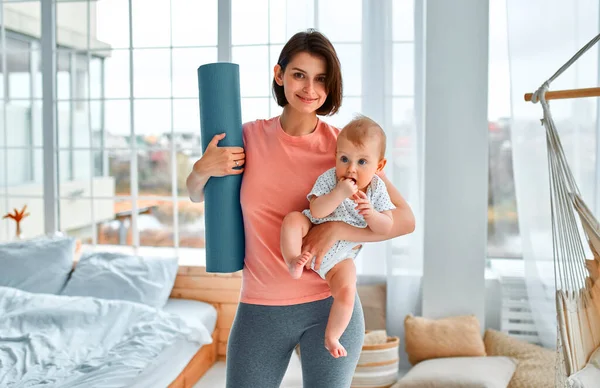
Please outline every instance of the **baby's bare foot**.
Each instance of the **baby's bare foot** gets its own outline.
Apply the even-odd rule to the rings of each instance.
[[[296,257],[288,267],[291,277],[298,280],[301,276],[305,266],[308,261],[312,258],[312,254],[309,252],[303,252],[300,256]]]
[[[337,338],[330,338],[326,337],[325,340],[325,346],[326,348],[334,358],[345,357],[347,356],[347,352],[346,350],[341,344]]]

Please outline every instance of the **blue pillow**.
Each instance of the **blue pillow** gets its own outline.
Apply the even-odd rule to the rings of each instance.
[[[11,287],[34,293],[59,294],[73,268],[75,244],[75,239],[68,237],[48,237],[44,236],[28,240],[4,243],[0,243],[0,286]]]
[[[83,254],[61,294],[72,296],[89,296],[98,298],[123,300],[145,304],[157,308],[162,308],[167,301],[173,287],[178,267],[177,258],[155,258],[135,256],[120,253],[106,252],[90,252]]]

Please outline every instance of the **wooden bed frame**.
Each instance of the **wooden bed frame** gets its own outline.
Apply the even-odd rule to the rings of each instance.
[[[198,351],[179,375],[169,386],[169,388],[192,388],[197,381],[212,367],[216,360],[217,355],[216,351],[218,338],[216,336],[216,329],[213,333],[213,343],[204,346]]]
[[[215,329],[212,335],[213,342],[202,347],[196,354],[176,379],[170,384],[168,388],[192,388],[197,381],[208,371],[217,360],[225,360],[229,333],[237,307],[241,283],[241,271],[233,274],[221,274],[207,273],[204,266],[180,266],[170,298],[175,298],[197,300],[212,304],[217,310],[217,321]]]

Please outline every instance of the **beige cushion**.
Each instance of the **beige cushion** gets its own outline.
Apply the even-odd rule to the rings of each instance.
[[[582,388],[597,387],[600,383],[600,346],[592,354],[587,364],[583,369],[569,377],[568,381],[570,385],[568,387],[577,388]]]
[[[409,315],[405,318],[405,348],[410,362],[414,365],[419,362],[430,359],[445,357],[468,357],[485,356],[486,354],[478,320],[474,315],[444,318],[435,320]]]
[[[516,368],[516,361],[507,357],[457,357],[451,358],[435,359],[424,361],[415,366],[396,384],[391,388],[506,388]]]
[[[368,345],[366,346],[375,345],[386,344],[388,341],[388,336],[386,331],[384,330],[375,330],[373,331],[367,331],[364,337],[363,344],[363,346]]]
[[[554,388],[555,372],[555,351],[525,342],[514,338],[504,333],[489,329],[485,332],[484,339],[487,354],[491,356],[505,356],[513,358],[518,361],[518,366],[510,383],[508,388],[527,388],[531,387],[540,388]]]

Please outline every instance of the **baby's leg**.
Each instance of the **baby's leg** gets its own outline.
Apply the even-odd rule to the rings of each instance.
[[[300,212],[291,212],[284,218],[281,230],[280,242],[282,254],[287,265],[292,278],[297,279],[301,277],[305,264],[314,256],[309,252],[302,252],[302,241],[312,226],[310,220]]]
[[[343,357],[347,355],[346,349],[340,344],[339,340],[347,327],[352,316],[355,301],[356,287],[356,272],[354,260],[350,259],[346,259],[335,265],[326,275],[326,279],[330,287],[333,298],[334,298],[330,313],[328,322],[325,333],[325,346],[334,358]]]

